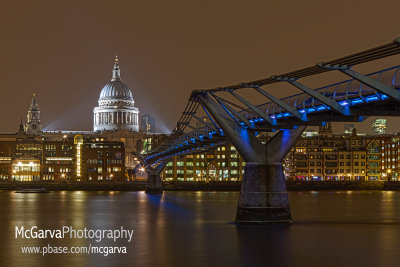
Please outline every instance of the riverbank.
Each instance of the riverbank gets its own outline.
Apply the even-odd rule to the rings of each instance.
[[[20,188],[45,188],[54,191],[59,191],[63,190],[70,191],[75,191],[79,190],[88,191],[140,191],[145,189],[146,181],[122,182],[105,181],[101,182],[14,182],[2,181],[0,184],[0,190],[14,190]],[[288,191],[330,190],[385,190],[400,191],[400,182],[374,181],[288,181],[287,184]],[[237,182],[164,182],[163,185],[165,191],[240,191],[241,183]]]

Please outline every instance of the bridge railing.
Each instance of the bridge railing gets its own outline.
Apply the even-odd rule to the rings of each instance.
[[[367,102],[375,101],[388,98],[387,96],[379,93],[375,90],[354,79],[351,79],[319,88],[315,90],[327,97],[337,102],[343,106],[350,105],[354,105]],[[300,111],[302,113],[310,113],[328,109],[330,108],[316,99],[305,93],[301,93],[289,97],[283,98],[281,100]],[[367,76],[382,83],[396,88],[400,88],[400,73],[399,75],[400,65],[366,75]],[[274,119],[278,119],[290,116],[293,116],[292,115],[272,101],[262,104],[256,106]],[[248,120],[262,120],[249,109],[245,109],[240,111]]]

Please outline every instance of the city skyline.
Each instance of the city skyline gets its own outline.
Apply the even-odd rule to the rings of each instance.
[[[376,117],[374,116],[369,118],[362,122],[352,122],[351,126],[356,129],[358,134],[366,135],[387,134],[395,134],[400,133],[400,129],[396,131],[393,124],[389,122],[398,119],[395,117]],[[349,134],[349,132],[346,132],[346,127],[348,124],[344,122],[332,122],[332,127],[333,133],[338,134]],[[89,128],[79,129],[49,129],[44,123],[42,131],[48,132],[67,131],[93,131],[93,120]],[[374,126],[375,121],[383,119],[386,121],[386,126],[385,133],[376,133],[373,124]],[[143,120],[144,117],[150,116],[155,124],[152,114],[139,114],[140,120]],[[26,115],[22,115],[19,122],[24,124],[27,122]],[[163,134],[166,132],[162,132],[157,128],[152,129],[151,133],[158,133]],[[306,128],[311,130],[315,130],[319,127],[315,126],[311,126]],[[18,132],[18,128],[15,129],[8,132],[2,132],[5,133],[14,133]],[[33,93],[33,97],[37,99],[36,93]],[[149,132],[142,128],[140,131]],[[28,108],[24,111],[28,110]]]
[[[378,20],[370,21],[351,20],[355,3],[334,3],[307,3],[289,5],[282,3],[259,3],[252,5],[243,5],[224,1],[216,3],[206,2],[192,6],[176,0],[155,12],[147,3],[133,3],[122,1],[117,4],[103,2],[89,3],[80,3],[80,10],[66,5],[57,6],[50,1],[41,3],[27,3],[22,11],[13,3],[6,3],[1,29],[6,39],[2,49],[3,98],[0,116],[1,121],[0,132],[17,132],[20,117],[24,115],[33,92],[37,93],[44,126],[51,130],[90,130],[92,123],[91,111],[96,104],[97,97],[103,85],[108,81],[115,51],[119,52],[124,80],[131,89],[136,103],[143,114],[152,113],[160,126],[167,130],[173,129],[185,102],[191,91],[198,88],[211,88],[248,80],[256,79],[310,65],[319,60],[325,60],[369,48],[399,36],[396,30],[389,28],[372,39],[368,29],[396,21],[396,9],[385,10],[385,16]],[[376,16],[376,6],[366,3],[361,8],[365,16]],[[388,132],[397,132],[396,120],[390,119],[388,123]],[[371,65],[364,70],[368,72],[381,68]],[[337,19],[334,12],[321,11],[341,11],[341,20]],[[281,27],[264,27],[278,21]],[[363,127],[356,124],[359,132],[364,132]],[[255,37],[250,34],[255,32],[264,33]],[[352,27],[347,27],[347,21],[352,21]],[[275,88],[271,88],[272,93],[280,92]],[[388,6],[396,1],[386,1]],[[360,30],[354,33],[354,26]],[[340,132],[344,126],[337,126]],[[307,17],[312,18],[306,21],[302,18]],[[320,82],[323,86],[329,82]],[[370,122],[366,122],[368,130]]]

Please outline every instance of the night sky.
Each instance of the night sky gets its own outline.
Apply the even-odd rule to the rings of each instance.
[[[37,93],[44,130],[91,130],[93,114],[102,87],[110,80],[115,51],[119,55],[122,79],[130,88],[141,114],[150,113],[156,118],[159,128],[164,131],[173,129],[186,104],[191,91],[198,88],[210,88],[263,78],[301,68],[387,43],[400,36],[399,23],[400,0],[388,1],[256,1],[210,0],[194,1],[187,0],[151,1],[3,1],[0,10],[1,47],[0,54],[1,58],[0,73],[2,80],[0,114],[0,132],[17,132],[21,115],[26,121],[26,114],[33,92]],[[400,131],[400,126],[395,119],[390,119],[389,131]],[[370,121],[358,126],[364,133],[369,129]],[[400,64],[400,57],[395,57],[387,65]],[[279,90],[278,96],[285,96],[285,90]],[[367,71],[379,70],[371,65]],[[337,124],[337,131],[342,131],[342,126]]]

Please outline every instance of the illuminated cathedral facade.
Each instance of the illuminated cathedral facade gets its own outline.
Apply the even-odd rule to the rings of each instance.
[[[139,112],[138,108],[134,106],[134,101],[132,93],[126,84],[122,80],[120,74],[120,70],[117,56],[116,55],[114,66],[112,73],[112,78],[110,82],[105,85],[101,91],[98,102],[98,106],[94,108],[93,113],[93,129],[95,132],[100,131],[113,131],[124,130],[138,132],[139,130]]]

